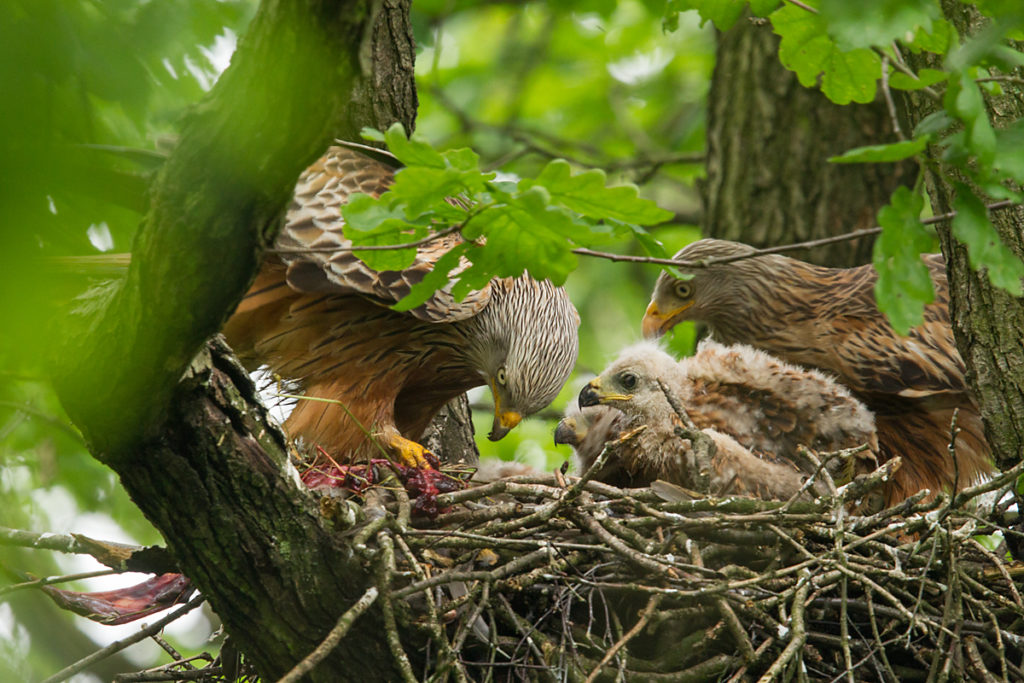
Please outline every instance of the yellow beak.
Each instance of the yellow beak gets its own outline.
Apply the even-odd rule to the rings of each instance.
[[[578,405],[582,408],[617,401],[626,401],[632,398],[632,395],[613,393],[606,393],[601,389],[600,382],[600,378],[596,378],[584,386],[579,395],[578,400]]]
[[[673,327],[678,321],[678,316],[694,304],[692,301],[678,308],[667,313],[661,313],[656,303],[652,301],[647,308],[642,321],[642,333],[645,339],[656,338],[661,336]]]
[[[488,437],[491,441],[497,441],[504,437],[507,433],[521,422],[523,416],[519,413],[514,411],[505,411],[497,410],[495,414],[494,420],[491,431]]]

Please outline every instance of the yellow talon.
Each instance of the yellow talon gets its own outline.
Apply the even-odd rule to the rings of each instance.
[[[418,443],[397,435],[393,435],[390,440],[390,446],[397,460],[402,464],[410,467],[423,468],[429,468],[430,464],[426,456],[429,452],[427,449]]]

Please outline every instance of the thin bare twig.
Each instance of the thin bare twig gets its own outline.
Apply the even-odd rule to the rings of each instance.
[[[197,596],[183,606],[151,625],[143,628],[137,633],[127,638],[116,641],[79,660],[46,679],[41,683],[59,683],[83,671],[93,664],[140,641],[145,640],[185,614],[202,604],[206,599],[202,596]]]
[[[296,683],[306,674],[314,669],[341,641],[358,618],[369,609],[378,597],[378,589],[374,586],[370,586],[364,594],[347,610],[339,618],[336,624],[321,643],[313,651],[297,664],[284,676],[279,679],[278,683]]]
[[[637,622],[612,646],[597,665],[586,678],[585,683],[593,683],[600,673],[602,668],[612,660],[626,645],[644,629],[663,598],[659,595],[651,595]]]

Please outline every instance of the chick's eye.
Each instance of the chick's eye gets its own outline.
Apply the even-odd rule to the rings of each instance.
[[[634,374],[630,373],[623,373],[620,378],[622,384],[627,390],[631,390],[635,388],[637,382],[637,378]]]
[[[499,368],[496,374],[496,380],[498,384],[503,385],[507,384],[507,373],[504,367]]]
[[[681,299],[686,299],[691,297],[693,293],[693,287],[690,282],[682,281],[678,281],[674,287],[674,292],[677,297]]]

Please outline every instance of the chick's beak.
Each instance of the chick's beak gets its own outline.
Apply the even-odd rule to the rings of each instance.
[[[497,441],[501,439],[522,420],[522,416],[519,412],[497,410],[495,414],[494,420],[491,431],[488,436],[489,440],[493,441]]]
[[[578,404],[580,408],[597,405],[600,403],[600,396],[598,392],[600,385],[596,378],[583,387],[578,398]]]
[[[577,428],[575,419],[571,417],[566,417],[559,422],[554,433],[554,445],[566,444],[574,447],[578,445],[580,440],[577,432]]]

